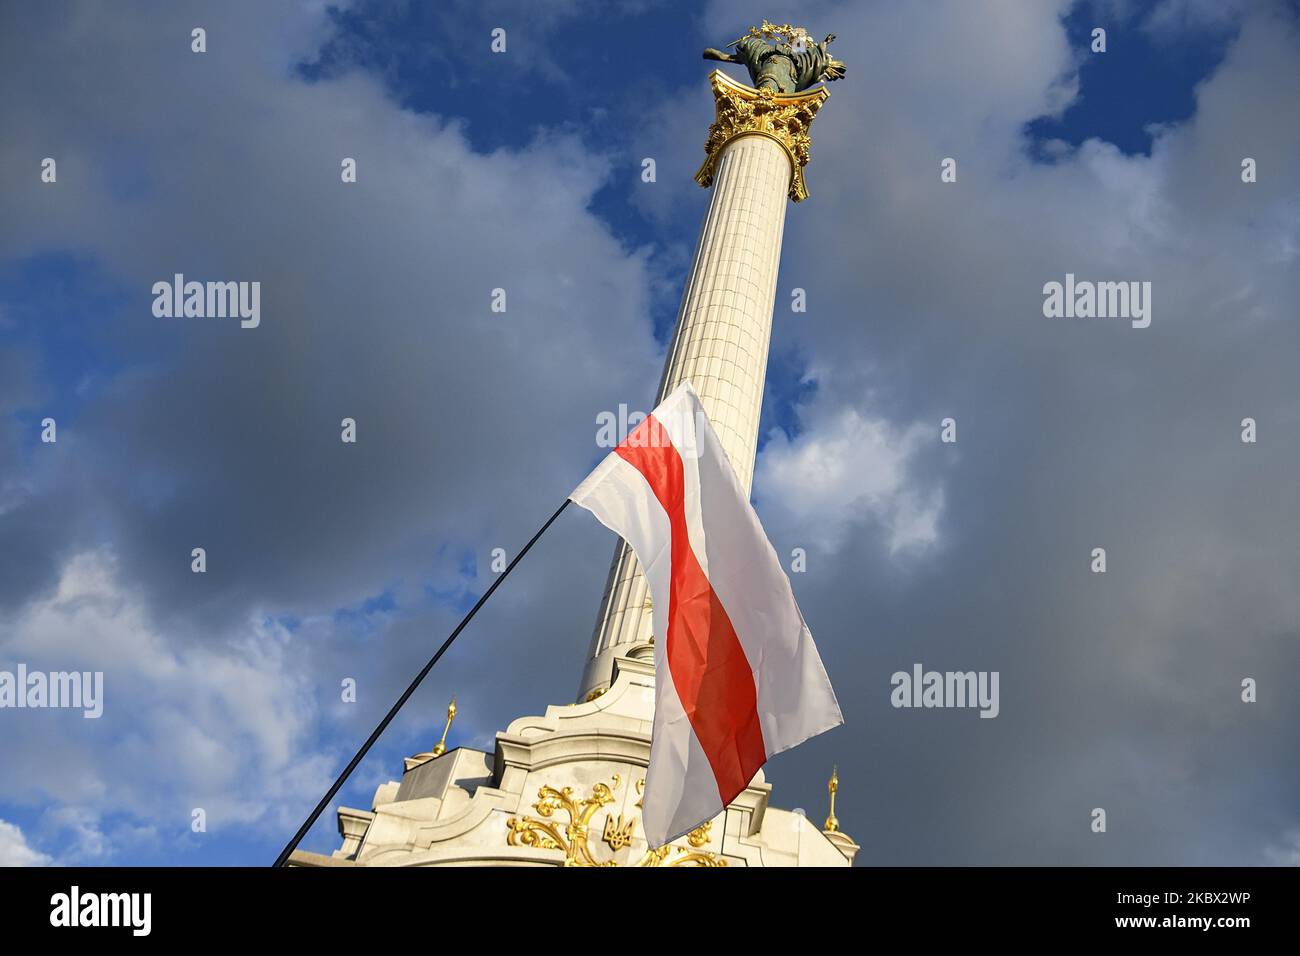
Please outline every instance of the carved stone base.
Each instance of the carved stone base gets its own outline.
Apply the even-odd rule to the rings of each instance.
[[[768,808],[770,789],[761,772],[724,812],[679,840],[654,850],[647,845],[641,823],[641,794],[650,749],[655,679],[649,644],[634,646],[615,663],[615,679],[607,691],[590,702],[548,707],[545,716],[519,718],[497,736],[494,754],[459,747],[407,770],[400,783],[390,782],[377,789],[372,812],[340,807],[339,824],[344,843],[331,857],[300,851],[289,860],[294,866],[438,866],[455,865],[558,866],[846,866],[849,862],[840,847],[800,814]]]

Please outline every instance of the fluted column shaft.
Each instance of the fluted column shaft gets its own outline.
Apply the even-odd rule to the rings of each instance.
[[[692,383],[746,492],[752,483],[787,198],[791,186],[792,164],[786,149],[772,137],[754,134],[733,139],[722,149],[714,176],[713,192],[694,256],[655,405],[684,380]],[[610,684],[613,660],[629,645],[650,640],[653,634],[647,582],[631,549],[622,540],[616,546],[579,698],[584,699]]]

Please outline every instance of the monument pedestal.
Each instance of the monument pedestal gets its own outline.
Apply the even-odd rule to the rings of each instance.
[[[650,644],[636,645],[614,662],[615,678],[607,691],[590,702],[548,707],[544,716],[518,718],[497,736],[494,753],[458,748],[406,770],[400,782],[385,783],[377,789],[370,812],[340,807],[338,815],[343,844],[331,857],[299,851],[289,859],[290,866],[847,866],[850,860],[836,842],[801,814],[769,807],[770,788],[761,772],[724,812],[675,842],[654,850],[647,845],[640,823],[640,801],[651,741],[655,677]]]

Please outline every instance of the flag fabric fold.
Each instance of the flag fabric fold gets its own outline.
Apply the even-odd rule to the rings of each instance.
[[[652,598],[656,672],[654,728],[643,800],[643,826],[648,842],[655,848],[680,837],[718,814],[743,791],[767,759],[843,722],[835,695],[781,564],[731,466],[690,383],[680,385],[618,445],[569,497],[629,543],[645,573]]]

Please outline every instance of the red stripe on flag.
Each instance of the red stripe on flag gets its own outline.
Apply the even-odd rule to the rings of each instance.
[[[671,533],[671,567],[666,656],[681,704],[712,767],[724,806],[742,792],[767,758],[757,710],[756,691],[751,667],[728,615],[690,545],[685,511],[684,466],[681,456],[663,427],[651,414],[614,450],[642,474],[669,518]]]

